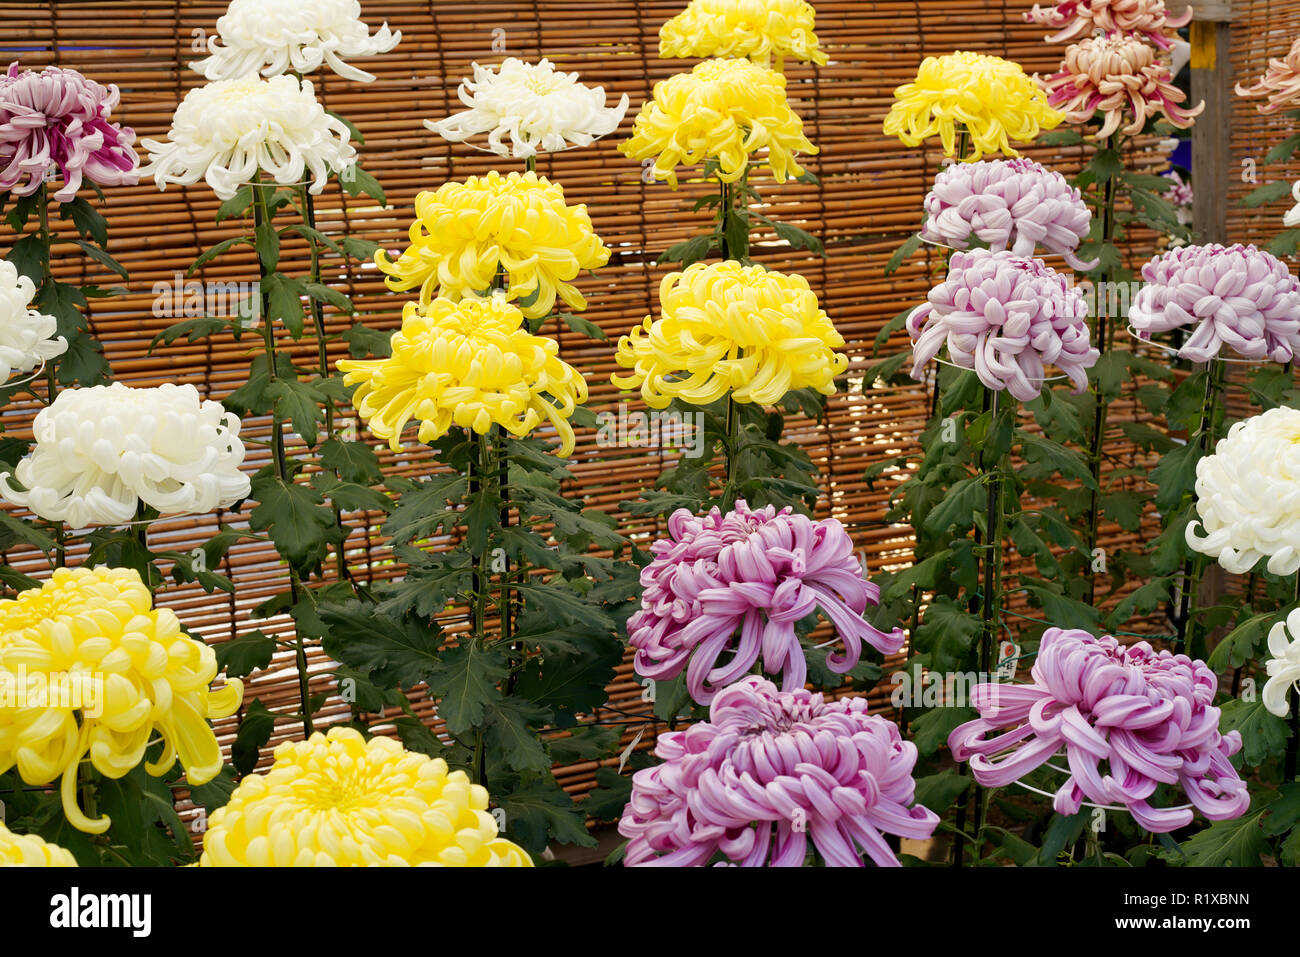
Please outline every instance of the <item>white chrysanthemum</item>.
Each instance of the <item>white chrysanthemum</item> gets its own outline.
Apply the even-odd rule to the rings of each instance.
[[[50,521],[63,521],[75,527],[133,521],[140,501],[164,515],[205,512],[232,504],[249,494],[250,479],[239,470],[246,450],[239,439],[240,419],[216,402],[202,399],[193,385],[136,388],[117,383],[64,391],[34,419],[35,449],[17,465],[14,473],[0,473],[0,495]]]
[[[1220,441],[1214,453],[1197,463],[1196,508],[1201,521],[1190,521],[1185,535],[1190,548],[1217,559],[1222,568],[1233,574],[1248,574],[1261,559],[1267,558],[1267,570],[1274,575],[1291,575],[1300,569],[1300,410],[1281,406],[1232,425],[1227,437]]]
[[[386,21],[372,36],[362,19],[359,0],[232,0],[225,14],[217,20],[217,35],[208,39],[209,56],[189,65],[210,80],[238,79],[260,71],[267,78],[293,71],[302,74],[313,72],[324,64],[344,78],[370,83],[375,77],[342,59],[372,56],[392,50],[401,39],[401,33],[389,31]]]
[[[1273,625],[1268,636],[1268,648],[1272,656],[1266,665],[1268,679],[1263,688],[1261,700],[1267,710],[1279,717],[1286,717],[1289,713],[1287,698],[1290,689],[1295,686],[1300,696],[1300,620],[1300,608],[1290,611],[1284,622],[1280,621]]]
[[[326,113],[315,97],[311,82],[286,75],[264,80],[252,75],[243,79],[214,81],[190,91],[177,109],[166,142],[143,138],[142,145],[148,150],[150,163],[140,171],[142,176],[152,175],[162,190],[170,182],[188,186],[204,178],[221,200],[232,198],[241,185],[255,180],[263,169],[282,185],[301,182],[308,169],[314,180],[309,190],[319,194],[331,172],[340,172],[352,166],[356,156],[346,125]]]
[[[1288,228],[1293,228],[1300,227],[1300,180],[1293,185],[1292,196],[1298,204],[1285,214],[1283,220],[1284,226]]]
[[[42,362],[57,357],[67,350],[67,342],[63,337],[57,336],[57,319],[29,308],[36,291],[34,283],[28,278],[20,275],[12,262],[0,260],[0,383],[14,372],[30,372]]]
[[[533,65],[513,57],[505,59],[497,70],[473,64],[474,78],[462,80],[458,97],[470,108],[441,121],[425,121],[426,128],[452,142],[462,142],[481,133],[489,132],[487,148],[499,155],[526,158],[541,152],[555,152],[573,146],[584,147],[617,129],[629,106],[628,96],[624,94],[616,107],[606,108],[606,93],[602,87],[588,88],[577,81],[578,74],[558,71],[546,58]],[[509,137],[509,147],[503,140]]]

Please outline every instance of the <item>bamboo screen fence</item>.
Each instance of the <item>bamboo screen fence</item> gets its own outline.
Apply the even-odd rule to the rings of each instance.
[[[1055,69],[1063,47],[1043,43],[1044,29],[1024,22],[1022,0],[816,1],[818,32],[832,59],[826,67],[788,66],[790,96],[820,154],[807,164],[821,182],[763,189],[777,219],[798,224],[825,241],[825,259],[770,241],[756,247],[755,259],[808,277],[855,360],[821,422],[790,418],[791,435],[807,449],[821,470],[822,510],[845,521],[874,571],[910,561],[909,530],[883,523],[889,483],[868,487],[862,476],[869,464],[914,447],[929,407],[923,387],[861,389],[876,333],[908,303],[921,301],[943,260],[937,251],[921,251],[889,279],[883,269],[892,252],[919,226],[922,199],[940,159],[937,151],[909,150],[880,131],[894,88],[910,78],[922,57],[965,48],[1012,58],[1034,73]],[[596,276],[580,279],[590,318],[614,340],[652,311],[662,269],[654,261],[665,248],[701,229],[689,206],[704,188],[684,181],[680,190],[643,182],[641,167],[615,149],[654,84],[691,64],[657,59],[657,30],[684,0],[559,0],[496,2],[363,0],[363,17],[373,25],[385,20],[404,37],[393,53],[366,61],[377,80],[368,86],[312,75],[325,106],[353,120],[365,137],[360,160],[387,191],[388,207],[343,195],[333,183],[316,203],[321,229],[401,246],[417,191],[513,162],[440,141],[420,125],[457,109],[456,86],[475,61],[544,57],[633,102],[622,131],[594,147],[540,159],[538,171],[562,183],[571,202],[585,202],[613,257]],[[248,373],[248,348],[225,338],[150,348],[151,339],[179,318],[154,314],[155,285],[173,283],[202,250],[235,233],[235,224],[212,225],[218,202],[205,185],[160,192],[149,182],[108,192],[111,252],[131,271],[125,295],[92,303],[90,320],[118,379],[134,386],[186,381],[217,400],[237,388]],[[175,105],[201,78],[185,66],[224,9],[223,2],[130,1],[0,4],[4,52],[25,67],[70,66],[122,90],[116,118],[144,137],[165,135]],[[171,585],[158,597],[210,643],[228,640],[253,627],[273,635],[290,624],[285,618],[256,619],[256,609],[284,588],[284,574],[269,543],[245,542],[233,547],[223,570],[237,585],[234,596]],[[619,511],[619,504],[651,484],[663,465],[656,451],[600,447],[590,431],[580,435],[573,467],[590,504],[619,517],[624,532],[645,541],[657,527]],[[396,329],[404,297],[387,292],[374,269],[357,268],[330,279],[356,303],[359,319],[375,329]],[[563,356],[587,374],[596,411],[615,407],[620,398],[608,383],[614,345],[559,331]],[[150,532],[153,549],[187,551],[205,542],[222,522],[237,528],[248,521],[246,511],[159,522]],[[377,531],[361,517],[349,542],[352,572],[364,582],[398,576]],[[253,680],[246,695],[291,712],[296,707],[296,680],[289,661]],[[66,281],[116,284],[114,276],[86,274],[86,260],[69,245],[55,247],[54,273]],[[611,705],[634,716],[649,712],[628,662],[611,688]],[[201,273],[206,281],[253,281],[257,263],[226,256]],[[27,436],[35,407],[13,404],[3,412],[6,433]],[[576,796],[591,788],[595,768],[586,764],[561,771],[559,780]],[[435,467],[425,456],[384,452],[389,468],[414,475]],[[1078,167],[1084,149],[1030,151],[1067,172]],[[335,695],[330,661],[313,655],[314,692]],[[281,257],[287,271],[305,271],[306,250],[285,244]],[[626,728],[625,742],[646,727],[638,747],[653,746],[653,727],[634,719]],[[332,696],[319,720],[347,719],[348,705]],[[1242,114],[1233,141],[1254,136],[1260,121]],[[1265,52],[1252,44],[1233,52],[1260,67]],[[1150,252],[1156,237],[1134,234],[1134,258]],[[354,317],[328,312],[331,332],[346,330]],[[434,703],[418,699],[419,714],[436,727]],[[251,420],[244,433],[265,439],[268,422]],[[265,451],[251,445],[247,469],[264,465]],[[226,747],[234,734],[229,721],[217,729]],[[286,720],[272,743],[299,729]],[[1252,3],[1251,8],[1300,7],[1297,3]],[[1150,151],[1147,165],[1162,169],[1164,158]],[[907,341],[896,336],[885,351],[899,351]],[[335,342],[332,357],[346,356],[346,343]],[[1280,34],[1267,52],[1286,50]]]

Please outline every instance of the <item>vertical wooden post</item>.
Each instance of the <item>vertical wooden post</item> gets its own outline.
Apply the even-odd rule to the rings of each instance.
[[[1204,102],[1205,108],[1192,129],[1192,182],[1194,193],[1193,220],[1194,241],[1200,243],[1227,242],[1227,202],[1229,178],[1234,174],[1230,146],[1231,117],[1233,109],[1231,43],[1232,0],[1204,0],[1192,4],[1194,17],[1190,27],[1190,45],[1191,103]],[[1174,12],[1188,5],[1182,2],[1169,4]]]

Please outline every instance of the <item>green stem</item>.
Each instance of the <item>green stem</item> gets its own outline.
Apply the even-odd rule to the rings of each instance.
[[[1094,486],[1090,493],[1085,560],[1090,564],[1099,543],[1100,505],[1104,442],[1108,416],[1108,402],[1098,386],[1096,390],[1096,402],[1089,454],[1090,470]],[[1112,317],[1104,313],[1101,304],[1110,300],[1105,293],[1111,280],[1110,267],[1104,267],[1098,277],[1097,291],[1094,300],[1097,304],[1092,344],[1103,356],[1111,345],[1112,335]],[[1117,194],[1115,175],[1111,175],[1103,185],[1101,198],[1102,218],[1101,243],[1103,250],[1113,243]],[[1095,606],[1096,592],[1096,574],[1091,572],[1087,577],[1086,603]],[[1106,150],[1118,151],[1118,137],[1113,133],[1107,140]]]
[[[1200,554],[1190,554],[1184,564],[1176,637],[1173,646],[1174,653],[1183,653],[1191,644],[1191,619],[1193,612],[1193,597],[1199,586],[1203,563]],[[1223,362],[1215,357],[1208,363],[1206,371],[1206,386],[1197,438],[1202,458],[1209,455],[1214,445],[1215,422],[1219,396],[1222,390]]]
[[[478,551],[472,554],[473,586],[470,641],[480,648],[488,643],[486,630],[487,606],[489,597],[490,567],[488,563],[491,540],[490,536]],[[469,483],[470,494],[488,495],[499,476],[499,464],[494,459],[494,449],[488,433],[479,433],[477,437],[477,456],[471,459]],[[475,734],[474,783],[486,786],[487,770],[486,752],[482,728],[477,728]]]
[[[301,704],[301,714],[305,735],[309,737],[314,730],[305,637],[296,632],[294,646]],[[274,383],[278,378],[276,346],[268,293],[262,292],[260,304],[263,340],[269,382]],[[286,483],[291,481],[284,442],[283,419],[271,408],[273,462],[277,479]],[[260,180],[252,184],[254,217],[255,227],[272,221],[263,185]],[[297,606],[301,585],[301,577],[291,561],[286,559],[289,571],[291,603]],[[260,261],[260,290],[269,289],[269,279],[274,270],[268,262]]]
[[[53,280],[51,266],[51,256],[52,236],[49,219],[49,204],[47,186],[43,183],[38,187],[37,204],[39,216],[39,235],[43,253],[42,274],[38,294],[45,294]],[[67,534],[64,523],[59,521],[52,530],[55,543],[55,567],[62,567],[66,566]],[[56,366],[57,360],[53,358],[46,361],[45,374],[47,388],[46,405],[52,405],[57,397],[58,389]]]

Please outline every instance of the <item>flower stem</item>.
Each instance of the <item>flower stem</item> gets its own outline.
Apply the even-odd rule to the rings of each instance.
[[[314,730],[305,637],[296,632],[294,644],[301,705],[301,715],[305,736],[310,737]],[[260,305],[264,348],[269,382],[274,383],[278,378],[276,346],[268,293],[262,291]],[[289,472],[283,432],[283,422],[272,406],[271,415],[273,461],[276,477],[285,484],[293,480]],[[271,217],[263,185],[260,180],[252,184],[254,217],[255,227],[270,223]],[[286,558],[289,572],[291,604],[295,607],[299,600],[301,581],[299,573],[291,561]],[[260,261],[261,281],[258,288],[265,290],[269,288],[269,279],[274,270],[272,264]]]
[[[472,550],[473,592],[471,603],[471,632],[469,639],[475,646],[484,647],[488,640],[486,624],[491,572],[489,561],[491,539],[489,535],[478,550]],[[470,458],[468,487],[471,495],[489,496],[500,476],[499,449],[494,441],[496,435],[484,432],[476,434],[477,455]],[[486,786],[487,764],[483,732],[481,727],[475,730],[474,783]]]
[[[1093,486],[1091,490],[1085,546],[1085,562],[1091,563],[1099,541],[1101,483],[1105,433],[1107,429],[1108,402],[1097,385],[1093,428],[1089,451],[1089,462]],[[1092,344],[1103,356],[1111,346],[1111,318],[1101,306],[1110,300],[1106,293],[1111,277],[1110,266],[1103,266],[1098,278],[1097,294],[1093,297],[1097,305]],[[1102,214],[1101,246],[1102,250],[1113,243],[1116,218],[1115,214],[1117,197],[1116,177],[1112,174],[1102,186],[1101,204]],[[1097,585],[1095,572],[1086,577],[1086,604],[1095,605]],[[1106,150],[1118,151],[1118,136],[1113,133],[1106,141]]]
[[[49,221],[49,203],[47,186],[43,181],[38,188],[36,205],[39,213],[39,236],[42,252],[42,273],[38,294],[45,292],[52,281],[51,260],[52,236]],[[65,525],[61,520],[52,530],[55,543],[55,567],[64,567],[66,563],[66,553],[67,537]],[[56,367],[57,359],[53,358],[46,361],[45,374],[47,389],[46,406],[54,404],[58,391]]]
[[[1190,646],[1191,618],[1193,611],[1193,594],[1199,587],[1202,564],[1201,555],[1190,553],[1184,564],[1176,637],[1172,646],[1175,653],[1182,653]],[[1197,438],[1202,458],[1209,455],[1213,449],[1216,413],[1219,395],[1222,390],[1223,362],[1216,357],[1207,364],[1206,375],[1206,386]]]

